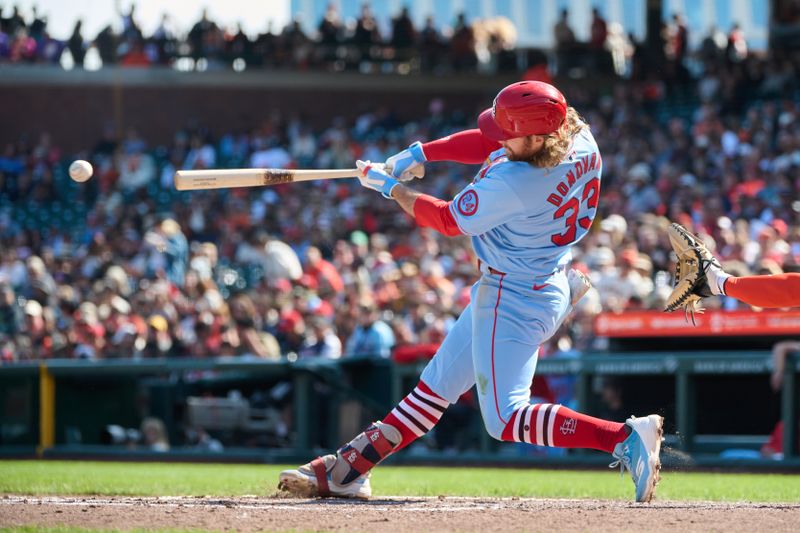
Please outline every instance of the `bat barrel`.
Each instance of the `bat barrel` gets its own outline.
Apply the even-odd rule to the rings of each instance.
[[[326,169],[312,170],[306,169],[298,170],[276,169],[217,169],[213,170],[178,170],[174,176],[174,184],[176,189],[181,191],[192,190],[201,190],[242,187],[268,186],[299,181],[305,181],[321,179],[335,179],[356,177],[359,171],[355,169]]]

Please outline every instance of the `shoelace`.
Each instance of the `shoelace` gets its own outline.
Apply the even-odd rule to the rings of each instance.
[[[616,460],[609,464],[609,468],[613,469],[619,466],[620,470],[620,476],[624,477],[625,468],[632,473],[630,459],[623,451],[623,454],[619,456],[615,456]]]

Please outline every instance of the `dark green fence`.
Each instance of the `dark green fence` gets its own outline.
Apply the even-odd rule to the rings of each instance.
[[[48,457],[114,457],[283,462],[304,460],[337,446],[370,421],[381,417],[414,385],[425,363],[399,365],[385,360],[350,358],[339,361],[311,360],[271,362],[238,358],[220,358],[207,360],[87,361],[57,360],[27,364],[0,367],[0,456],[37,455]],[[603,414],[602,381],[611,377],[622,392],[628,414],[662,413],[666,418],[667,444],[683,460],[702,465],[731,464],[718,453],[730,448],[758,450],[779,417],[783,420],[785,459],[779,463],[758,460],[738,461],[742,464],[800,466],[797,454],[797,375],[800,368],[800,357],[790,358],[779,397],[769,391],[768,376],[772,371],[769,352],[707,353],[640,353],[620,355],[593,355],[572,359],[540,359],[537,376],[574,376],[573,389],[578,409],[593,414]],[[593,463],[605,460],[605,455],[576,451],[551,457],[528,453],[518,445],[493,441],[482,431],[479,413],[474,410],[464,431],[470,446],[464,451],[425,449],[397,456],[396,461]],[[107,427],[136,428],[146,416],[163,420],[173,447],[165,454],[130,444],[113,444]],[[206,433],[225,444],[224,452],[211,450],[186,439],[197,414],[219,418],[217,428]],[[223,428],[230,413],[224,410],[239,405],[239,398],[247,398],[251,407],[248,422]],[[44,393],[49,379],[54,390],[53,399]]]

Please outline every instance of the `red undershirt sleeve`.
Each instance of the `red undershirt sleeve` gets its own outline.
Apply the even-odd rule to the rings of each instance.
[[[415,200],[414,207],[414,216],[418,225],[425,227],[429,227],[441,233],[446,236],[456,236],[464,234],[459,228],[454,218],[450,209],[451,202],[442,200],[428,195],[421,195]]]
[[[431,141],[422,145],[423,151],[428,161],[451,161],[468,164],[482,164],[490,154],[501,147],[499,143],[484,136],[479,129],[472,129],[456,133],[437,140]]]

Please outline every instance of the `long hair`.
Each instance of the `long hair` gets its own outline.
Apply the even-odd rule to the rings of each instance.
[[[546,136],[542,147],[527,161],[532,165],[542,168],[552,168],[559,164],[566,155],[571,145],[573,139],[579,132],[588,127],[588,123],[582,118],[574,108],[570,106],[567,109],[566,117],[559,129],[552,133]]]

